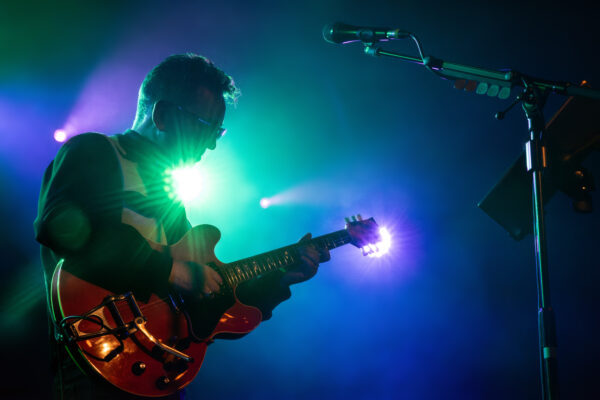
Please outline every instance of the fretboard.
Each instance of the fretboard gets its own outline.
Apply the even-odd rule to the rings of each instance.
[[[311,241],[294,244],[227,264],[221,267],[220,271],[230,287],[234,287],[242,283],[269,272],[289,267],[299,262],[300,256],[297,248],[312,243],[316,246],[326,248],[329,250],[342,246],[351,242],[351,238],[346,229],[343,229],[338,231],[311,239]]]

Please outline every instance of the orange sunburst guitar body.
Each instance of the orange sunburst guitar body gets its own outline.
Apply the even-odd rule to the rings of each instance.
[[[103,334],[96,337],[72,341],[68,347],[69,352],[82,369],[92,369],[119,389],[136,395],[153,397],[164,396],[182,388],[189,384],[199,371],[208,345],[218,333],[246,334],[255,328],[263,317],[257,308],[243,305],[232,296],[216,299],[199,299],[195,301],[207,303],[205,308],[214,309],[213,313],[202,310],[213,321],[201,321],[213,326],[210,334],[198,341],[191,341],[187,319],[182,311],[175,311],[170,299],[153,293],[147,302],[135,301],[143,319],[144,328],[159,342],[173,348],[190,357],[190,362],[177,355],[161,349],[133,323],[125,330],[130,331],[120,341],[115,334]],[[99,306],[107,297],[116,295],[107,290],[78,278],[62,268],[62,263],[56,267],[52,284],[52,312],[57,323],[67,316],[81,316]],[[194,228],[177,243],[169,248],[174,259],[194,261],[200,264],[219,263],[214,254],[214,248],[220,236],[219,230],[210,226],[199,226]],[[127,298],[96,309],[87,319],[74,319],[69,329],[76,330],[80,337],[108,330],[99,325],[100,321],[111,330],[120,327],[111,308],[116,306],[124,324],[134,322],[135,314]],[[156,249],[162,249],[160,245],[152,244]]]
[[[154,242],[149,244],[158,251],[169,251],[172,258],[212,266],[224,280],[220,293],[213,298],[187,297],[175,292],[154,293],[145,301],[137,300],[131,292],[116,293],[79,278],[63,268],[63,260],[59,263],[54,272],[51,289],[51,313],[56,324],[59,338],[66,346],[68,352],[81,369],[96,374],[121,390],[140,396],[159,397],[168,395],[188,385],[198,373],[208,346],[214,338],[222,336],[233,337],[243,336],[258,326],[262,319],[260,309],[240,303],[234,292],[239,284],[269,272],[294,265],[298,261],[297,244],[228,264],[221,263],[213,253],[220,236],[218,229],[208,224],[192,228],[179,242],[167,248]],[[331,249],[349,243],[361,247],[368,243],[376,243],[379,238],[375,221],[360,219],[348,224],[346,229],[312,239],[315,244]]]

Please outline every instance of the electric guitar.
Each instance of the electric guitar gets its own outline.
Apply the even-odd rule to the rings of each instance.
[[[243,336],[257,327],[263,318],[259,309],[241,303],[236,296],[236,286],[271,271],[292,266],[298,262],[298,247],[311,242],[299,243],[227,264],[220,262],[213,253],[220,236],[219,229],[210,225],[200,225],[192,229],[177,243],[168,247],[150,242],[153,249],[167,251],[175,259],[211,266],[222,276],[223,282],[220,292],[213,297],[186,296],[170,290],[166,293],[153,293],[146,302],[137,300],[132,292],[117,294],[79,278],[63,269],[63,259],[59,262],[53,275],[51,290],[51,312],[56,325],[57,339],[64,343],[71,357],[82,370],[97,374],[121,390],[140,396],[156,397],[170,394],[188,385],[198,373],[208,346],[215,338]],[[372,218],[365,220],[359,217],[347,221],[345,229],[311,239],[315,245],[332,249],[349,243],[363,249],[363,255],[374,251],[381,240],[378,226]]]

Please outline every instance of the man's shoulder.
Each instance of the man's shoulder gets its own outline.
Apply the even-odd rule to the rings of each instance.
[[[83,153],[90,153],[90,155],[110,149],[109,137],[100,133],[88,132],[73,136],[66,142],[63,145],[59,151],[59,154],[66,155],[64,154],[74,153],[78,154]]]
[[[114,153],[109,137],[100,133],[89,132],[76,135],[72,137],[66,142],[63,145],[58,152],[53,162],[55,167],[64,163],[71,164],[97,165],[98,163],[102,164],[109,161]]]
[[[77,148],[84,148],[107,144],[109,137],[101,133],[91,132],[84,133],[78,134],[70,138],[63,146],[70,149]]]

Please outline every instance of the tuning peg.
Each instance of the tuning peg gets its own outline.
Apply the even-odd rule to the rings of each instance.
[[[349,224],[350,223],[350,219],[347,217],[344,218],[346,223]]]
[[[357,220],[356,216],[352,216],[352,222],[356,222]]]
[[[359,221],[363,221],[363,219],[361,215],[362,214],[357,214],[357,220]]]

